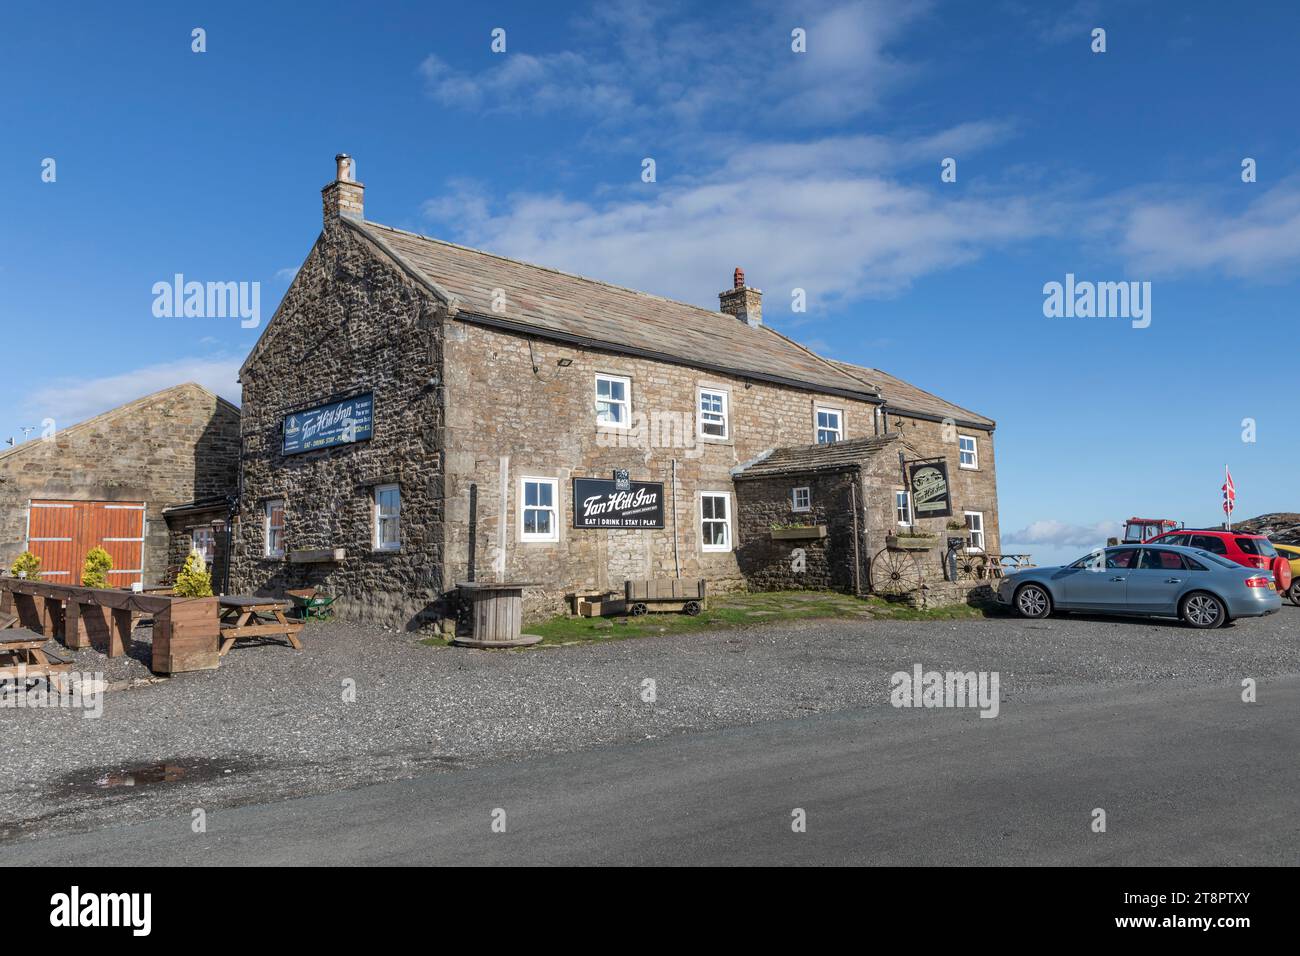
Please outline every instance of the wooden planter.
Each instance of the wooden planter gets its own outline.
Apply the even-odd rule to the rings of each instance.
[[[912,537],[891,535],[886,537],[886,545],[888,549],[902,551],[928,551],[937,548],[940,543],[939,537]]]
[[[771,529],[771,540],[786,540],[821,539],[827,537],[827,530],[826,525],[812,525],[814,526],[775,529]]]

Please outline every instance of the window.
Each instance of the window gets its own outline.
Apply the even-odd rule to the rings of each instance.
[[[1271,558],[1278,556],[1276,550],[1268,539],[1263,537],[1235,537],[1235,541],[1241,551],[1247,554]]]
[[[526,477],[521,480],[521,541],[551,542],[559,540],[559,524],[557,506],[559,482],[555,479]]]
[[[701,495],[702,550],[706,552],[723,552],[731,550],[731,535],[729,495],[725,493],[706,493]]]
[[[1106,551],[1106,569],[1132,569],[1136,567],[1138,555],[1138,548],[1120,548]]]
[[[983,523],[983,514],[979,512],[964,512],[967,527],[970,533],[970,545],[967,551],[983,551],[985,546],[985,539]]]
[[[400,550],[400,490],[397,484],[377,486],[374,490],[374,549],[379,550]]]
[[[265,557],[284,557],[284,533],[285,521],[283,500],[270,500],[265,503],[264,531]]]
[[[215,556],[215,534],[212,526],[199,526],[192,529],[191,534],[192,550],[196,551],[201,555],[206,566],[210,568]]]
[[[965,469],[978,469],[978,450],[976,437],[972,436],[959,434],[959,467]]]
[[[630,378],[599,374],[596,377],[596,393],[595,400],[597,420],[598,425],[620,428],[628,428],[630,421]]]
[[[1176,552],[1148,548],[1143,550],[1140,561],[1138,566],[1139,570],[1184,570],[1183,558]]]
[[[810,499],[810,487],[797,487],[792,490],[792,510],[796,512],[808,512],[811,510]]]
[[[699,426],[701,436],[726,439],[729,434],[728,407],[728,395],[723,391],[699,389]]]
[[[895,490],[895,500],[896,520],[899,525],[904,526],[910,526],[912,522],[910,499],[909,493],[905,490]]]
[[[1216,554],[1222,555],[1227,553],[1227,547],[1224,541],[1217,537],[1210,535],[1190,535],[1187,545],[1191,547],[1204,550]]]
[[[818,407],[815,410],[816,434],[816,444],[825,444],[837,442],[843,439],[842,414],[840,410],[828,408]]]

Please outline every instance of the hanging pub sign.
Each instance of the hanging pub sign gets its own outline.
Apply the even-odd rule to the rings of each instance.
[[[343,400],[286,415],[283,421],[282,455],[289,455],[367,440],[371,437],[373,425],[373,394],[366,393]]]
[[[664,487],[662,483],[632,481],[616,472],[615,479],[573,478],[573,528],[578,529],[664,529]]]
[[[947,517],[952,515],[950,492],[946,462],[942,460],[909,462],[907,466],[909,486],[914,516],[920,518]]]

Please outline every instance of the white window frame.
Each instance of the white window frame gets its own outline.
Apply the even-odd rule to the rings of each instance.
[[[720,388],[705,386],[697,386],[696,406],[697,434],[701,440],[721,442],[730,440],[730,394],[728,390]],[[706,413],[703,408],[703,397],[707,394],[713,396],[719,396],[722,400],[721,422],[723,431],[721,435],[708,434],[704,429],[706,422]],[[715,415],[718,413],[710,411],[708,415]]]
[[[699,500],[700,538],[702,552],[713,553],[723,553],[732,552],[734,545],[734,511],[732,503],[732,495],[728,492],[701,492]],[[726,518],[724,523],[726,531],[726,545],[705,544],[704,528],[706,520],[711,523],[715,523],[718,519],[712,518],[706,519],[704,515],[704,500],[709,499],[723,498],[726,502]]]
[[[896,523],[901,527],[913,527],[914,517],[911,499],[909,490],[898,488],[894,492],[894,506]],[[906,516],[907,520],[900,519],[899,514],[901,510]]]
[[[191,551],[197,551],[202,556],[206,566],[210,568],[215,559],[217,546],[216,533],[211,525],[199,525],[190,528],[191,544]],[[195,536],[201,532],[211,537],[211,553],[207,554],[200,548],[195,540]]]
[[[518,514],[519,538],[522,543],[551,543],[558,542],[561,516],[560,509],[559,478],[536,476],[521,476],[519,480]],[[526,532],[526,514],[527,510],[551,511],[551,531],[545,534]],[[549,507],[540,505],[530,506],[526,504],[526,490],[529,482],[550,485],[552,503]]]
[[[792,489],[791,495],[792,511],[798,513],[806,513],[811,511],[811,492],[809,486],[800,486]],[[803,504],[799,505],[801,494],[802,492]]]
[[[965,549],[969,553],[984,553],[986,545],[986,536],[984,522],[984,513],[976,511],[964,511],[963,515],[966,522],[966,526],[970,533],[970,545]],[[970,520],[972,516],[978,518],[979,528],[977,529],[972,526]]]
[[[401,551],[401,492],[400,485],[395,483],[376,485],[372,490],[372,548],[377,551]],[[391,543],[385,543],[382,535],[384,517],[382,513],[380,499],[381,494],[390,491],[395,492],[397,496],[397,511],[388,518],[396,523],[396,541]]]
[[[287,523],[287,512],[285,499],[276,498],[266,500],[263,505],[264,517],[264,557],[271,558],[283,558],[285,554],[284,539]],[[271,527],[271,515],[275,505],[281,510],[282,522],[280,529],[280,545],[278,549],[272,548]]]
[[[845,414],[843,408],[825,405],[814,405],[813,418],[814,444],[829,444],[830,442],[823,443],[820,439],[820,434],[823,429],[819,423],[818,418],[821,413],[833,414],[837,417],[838,427],[834,429],[827,428],[826,431],[833,431],[836,436],[835,443],[845,441]]]
[[[979,470],[979,457],[978,440],[976,436],[958,433],[959,457],[959,468],[966,470]],[[963,457],[965,453],[961,446],[961,442],[968,439],[971,442],[972,448],[970,453],[972,460],[970,464],[965,463]]]
[[[624,430],[631,428],[632,410],[632,383],[630,377],[609,373],[596,373],[593,386],[594,401],[593,408],[595,412],[597,428]],[[624,400],[613,400],[603,399],[599,394],[599,385],[603,381],[615,382],[623,384],[625,396]],[[601,421],[599,405],[603,403],[623,407],[624,417],[622,422]]]

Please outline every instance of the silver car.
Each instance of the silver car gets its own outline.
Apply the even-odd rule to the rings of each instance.
[[[1178,617],[1194,628],[1213,628],[1239,617],[1263,616],[1280,610],[1281,603],[1271,572],[1242,566],[1204,550],[1179,546],[1125,545],[1095,550],[1067,566],[1027,569],[1004,577],[997,590],[998,601],[1013,608],[1023,618],[1042,618],[1056,610],[1116,614]]]

